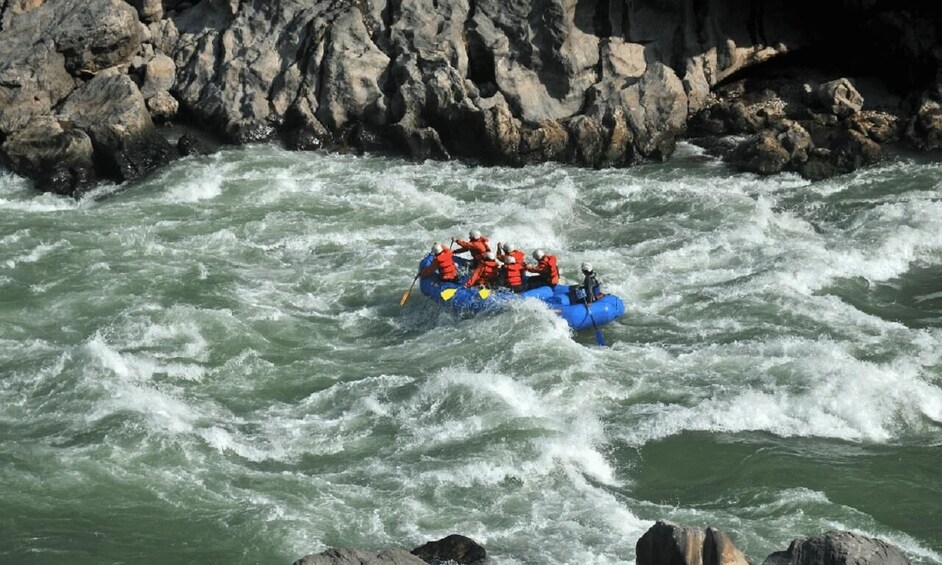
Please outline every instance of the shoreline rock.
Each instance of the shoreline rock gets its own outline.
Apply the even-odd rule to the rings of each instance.
[[[397,152],[417,160],[461,158],[488,164],[515,166],[550,161],[593,167],[620,167],[670,158],[679,139],[701,140],[739,170],[765,174],[793,171],[815,180],[877,163],[891,144],[928,152],[942,150],[942,55],[934,39],[942,34],[942,7],[907,0],[888,10],[866,2],[828,6],[807,2],[777,4],[753,3],[748,19],[718,3],[683,0],[667,6],[654,0],[591,3],[574,0],[458,0],[449,3],[424,0],[274,0],[265,4],[216,0],[8,0],[0,6],[0,158],[16,173],[35,179],[39,189],[76,193],[101,178],[121,182],[139,178],[179,156],[156,136],[154,126],[182,120],[235,144],[281,139],[289,148]],[[82,122],[82,110],[66,100],[98,89],[96,116],[107,116],[109,135]],[[97,80],[101,74],[128,76],[138,92],[123,83],[126,96],[117,95],[117,82]],[[743,134],[748,138],[730,150],[718,137]],[[140,126],[140,112],[127,112],[128,99],[149,116],[150,125]],[[873,80],[899,91],[874,97]],[[91,159],[83,135],[92,141]]]
[[[636,543],[636,565],[749,565],[753,563],[737,548],[729,535],[715,527],[702,528],[685,526],[666,521],[658,520]],[[883,541],[846,531],[830,531],[820,536],[793,539],[787,550],[773,553],[761,561],[762,565],[909,565],[909,561],[899,550]],[[373,552],[342,548],[332,548],[318,554],[311,554],[294,561],[294,565],[488,565],[491,561],[483,547],[471,539],[455,533],[440,540],[429,542],[408,552],[402,549],[389,549]]]

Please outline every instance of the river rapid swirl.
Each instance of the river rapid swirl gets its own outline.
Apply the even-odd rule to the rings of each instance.
[[[287,151],[265,144],[182,160],[132,187],[104,186],[79,201],[36,193],[21,178],[0,174],[0,559],[24,565],[67,556],[72,563],[284,563],[328,547],[411,548],[456,532],[482,543],[496,564],[634,563],[634,543],[657,518],[724,529],[755,563],[799,537],[843,528],[885,539],[918,564],[942,564],[942,166],[904,158],[816,184],[788,175],[764,178],[737,173],[686,144],[672,162],[625,169],[589,170],[550,165],[514,169]],[[522,301],[504,312],[464,317],[440,310],[416,291],[402,308],[398,303],[430,246],[473,228],[531,251],[538,246],[558,255],[564,281],[576,281],[580,262],[588,261],[626,305],[625,317],[601,328],[608,346],[598,348],[592,331],[574,334],[539,301]]]

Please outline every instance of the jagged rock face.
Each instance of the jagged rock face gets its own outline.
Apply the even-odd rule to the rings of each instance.
[[[606,25],[598,24],[602,3],[579,0],[487,0],[444,2],[413,0],[365,3],[293,1],[243,3],[237,12],[218,2],[204,2],[173,21],[181,33],[174,56],[179,70],[174,93],[185,107],[238,142],[270,137],[279,131],[292,133],[292,139],[309,139],[311,135],[341,137],[355,123],[380,128],[381,134],[416,157],[467,156],[490,162],[517,164],[545,158],[572,161],[590,165],[620,164],[670,155],[674,139],[683,132],[688,100],[682,80],[668,65],[648,65],[645,46],[612,36]],[[588,136],[586,120],[564,125],[582,113],[590,96],[596,133]],[[604,39],[596,32],[599,25],[607,30]],[[298,136],[297,129],[310,131],[309,136]],[[550,146],[538,146],[545,138]]]
[[[806,21],[812,2],[601,0],[382,0],[354,2],[306,0],[229,3],[207,0],[171,18],[180,32],[173,54],[179,70],[174,94],[188,110],[239,143],[286,134],[294,147],[320,146],[331,138],[347,144],[369,129],[377,140],[407,151],[417,158],[470,157],[493,163],[519,164],[548,159],[593,166],[620,165],[668,157],[691,116],[707,106],[712,88],[742,70],[817,43],[840,12],[827,12],[819,26]],[[820,104],[830,104],[842,119],[859,110],[861,102],[847,81],[821,87]]]
[[[142,29],[135,10],[127,3],[116,0],[62,0],[57,2],[21,1],[3,5],[8,9],[2,15],[3,33],[0,37],[0,151],[0,157],[15,171],[37,180],[41,188],[69,194],[93,180],[103,178],[121,181],[137,178],[168,161],[172,156],[166,141],[156,133],[138,88],[125,73],[132,55],[140,50]]]
[[[121,128],[133,131],[138,109],[158,121],[174,120],[179,111],[237,144],[280,137],[294,148],[342,147],[399,149],[418,159],[468,157],[487,163],[517,165],[552,160],[599,167],[667,159],[690,122],[699,133],[715,136],[737,133],[754,135],[733,161],[763,174],[796,169],[812,179],[871,162],[881,153],[873,145],[901,138],[926,150],[942,147],[940,100],[942,9],[908,0],[888,11],[868,1],[822,5],[811,0],[203,0],[5,0],[0,7],[0,142],[16,138],[9,151],[39,150],[35,158],[0,151],[0,158],[24,174],[51,151],[36,145],[35,131],[75,137],[72,124],[52,125],[47,118],[62,117],[66,98],[101,73],[129,74],[144,101],[131,113],[121,100],[103,100],[117,120],[110,136],[78,126],[93,142],[97,170],[69,178],[133,178],[170,155],[159,144],[135,165],[132,152],[143,150],[154,126],[144,124],[141,134],[121,139]],[[850,80],[825,81],[799,105],[777,90],[760,101],[716,100],[715,91],[744,71],[804,50],[813,49],[870,60],[911,88],[932,86],[912,115],[889,112],[874,116]],[[853,28],[859,40],[836,39],[833,27]],[[812,138],[812,147],[801,148],[801,128]],[[76,143],[65,143],[76,153],[66,161],[81,164]],[[116,147],[126,158],[102,155]],[[882,52],[865,44],[879,38]]]

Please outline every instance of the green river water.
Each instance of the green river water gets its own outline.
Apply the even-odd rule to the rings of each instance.
[[[180,161],[145,181],[128,187],[104,186],[81,200],[38,194],[23,179],[0,173],[0,563],[281,563],[334,546],[409,549],[456,532],[482,543],[495,564],[633,564],[636,540],[658,519],[724,529],[755,564],[798,537],[844,529],[887,540],[918,565],[942,565],[942,165],[900,158],[871,169],[814,184],[789,175],[763,178],[737,173],[688,145],[669,163],[598,172],[552,165],[518,169],[474,167],[454,162],[415,164],[392,158],[288,152],[266,144]],[[529,251],[539,246],[558,255],[564,280],[575,281],[581,261],[592,261],[609,291],[625,300],[626,315],[601,329],[608,347],[596,347],[593,331],[572,334],[564,322],[538,302],[521,301],[506,311],[464,318],[441,310],[416,290],[403,308],[398,303],[430,246],[473,228]]]

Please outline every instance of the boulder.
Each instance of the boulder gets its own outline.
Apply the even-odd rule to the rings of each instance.
[[[930,97],[925,96],[914,115],[909,121],[905,132],[906,138],[918,148],[925,151],[942,149],[942,104]]]
[[[707,527],[702,554],[703,565],[749,565],[749,561],[742,552],[734,544],[729,536],[723,531],[713,527]]]
[[[181,156],[197,156],[209,154],[213,151],[209,145],[196,136],[189,134],[183,134],[178,138],[176,146],[177,150]]]
[[[909,561],[899,550],[883,541],[844,531],[830,531],[822,536],[796,539],[792,541],[786,551],[773,553],[764,560],[762,565],[909,565]]]
[[[636,542],[636,565],[702,565],[702,550],[705,537],[705,530],[698,528],[687,527],[664,521],[658,521]]]
[[[172,120],[177,114],[179,107],[179,103],[168,91],[158,91],[146,100],[146,106],[153,120],[158,123],[162,123]]]
[[[138,14],[141,21],[146,23],[157,22],[163,18],[164,11],[163,4],[163,0],[127,0],[133,7],[137,9]]]
[[[136,11],[125,2],[118,0],[62,0],[55,2],[49,2],[36,12],[51,10],[51,17],[39,36],[51,38],[66,60],[66,68],[75,76],[84,76],[128,61],[140,48],[140,27]]]
[[[658,521],[636,543],[636,565],[749,565],[748,560],[723,531],[712,527],[704,529],[683,526],[664,521]]]
[[[829,145],[832,163],[842,172],[846,173],[876,163],[883,157],[884,153],[881,146],[866,136],[854,130],[846,129],[839,131],[833,136]]]
[[[27,125],[34,117],[50,114],[53,107],[63,100],[75,86],[75,80],[65,69],[65,57],[55,50],[55,44],[51,41],[40,41],[29,48],[18,49],[12,42],[0,41],[0,139]]]
[[[781,145],[774,131],[767,130],[751,136],[742,142],[741,142],[729,160],[741,170],[757,173],[763,175],[775,174],[784,170],[790,161],[790,153]]]
[[[169,57],[161,53],[154,56],[144,67],[144,81],[140,91],[146,100],[160,92],[166,92],[171,90],[174,86],[176,74],[176,66],[173,60]]]
[[[847,128],[857,131],[877,143],[890,143],[899,141],[902,137],[905,125],[903,120],[898,116],[886,112],[872,111],[861,111],[847,118]]]
[[[862,109],[865,100],[861,94],[846,77],[820,84],[813,92],[813,103],[841,119],[848,117]]]
[[[524,127],[521,131],[520,145],[518,151],[522,162],[534,164],[550,161],[565,161],[569,142],[569,135],[566,129],[556,121],[547,120],[530,127]]]
[[[663,159],[669,157],[673,150],[675,140],[684,133],[687,114],[687,99],[682,82],[670,68],[660,63],[655,63],[648,66],[644,74],[636,85],[625,90],[621,98],[626,117],[626,121],[632,133],[636,154],[646,158]]]
[[[566,124],[572,152],[577,162],[590,166],[599,165],[605,145],[607,133],[596,119],[589,116],[581,115],[568,120]]]
[[[814,146],[810,135],[799,123],[789,120],[782,120],[775,129],[762,130],[741,142],[728,159],[740,169],[764,175],[774,174],[787,170],[798,170],[802,164],[808,160],[810,151]]]
[[[8,137],[0,146],[0,150],[10,168],[17,173],[33,179],[40,190],[67,195],[76,194],[88,182],[95,180],[92,140],[85,132],[69,124],[64,126],[50,115],[35,116],[24,126]]]
[[[431,565],[443,565],[451,563],[459,565],[486,565],[489,561],[484,548],[468,537],[456,534],[452,534],[440,540],[432,541],[412,550],[411,553]]]
[[[175,155],[172,146],[155,129],[143,97],[134,82],[126,75],[114,73],[102,73],[73,92],[61,105],[60,114],[88,134],[94,144],[97,169],[100,176],[120,182],[137,179],[170,161]]]
[[[295,561],[292,565],[426,565],[426,562],[406,551],[399,549],[385,550],[374,553],[369,553],[351,549],[330,549],[319,554],[313,554],[305,556]]]

